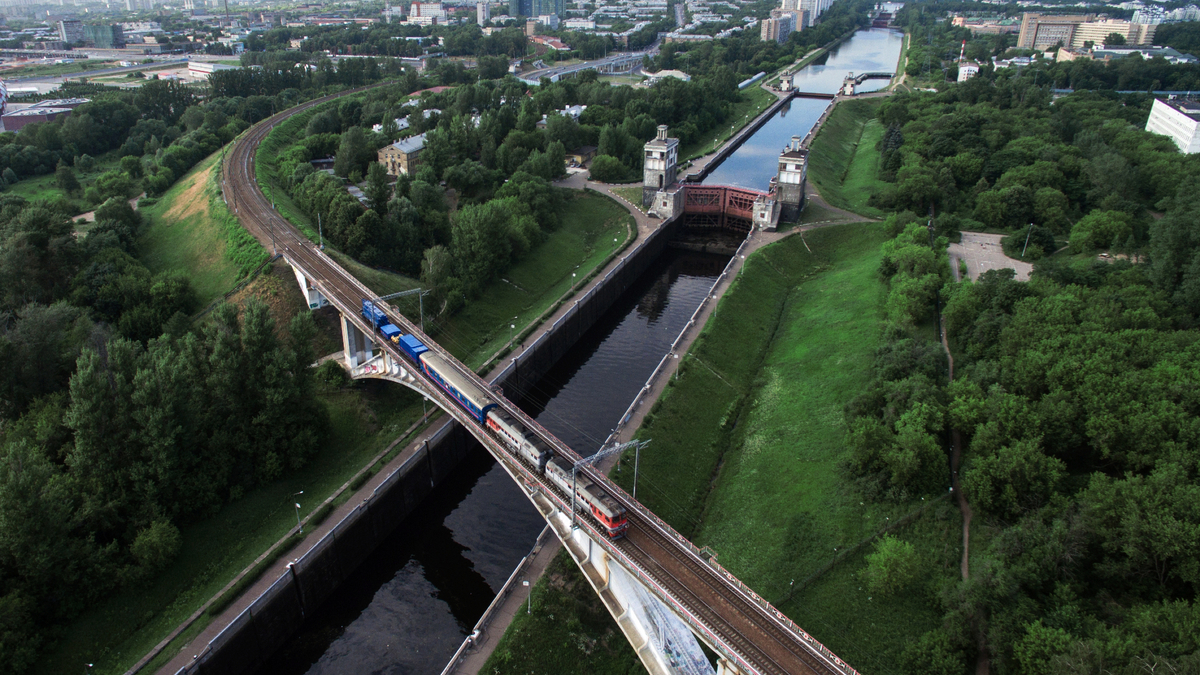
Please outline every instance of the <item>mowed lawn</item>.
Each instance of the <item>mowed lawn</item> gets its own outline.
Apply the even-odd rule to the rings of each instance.
[[[885,183],[877,178],[880,151],[877,147],[885,129],[875,116],[882,99],[859,99],[839,102],[814,139],[810,153],[809,179],[813,181],[823,199],[833,206],[871,217],[883,217],[883,212],[866,204],[870,195]]]

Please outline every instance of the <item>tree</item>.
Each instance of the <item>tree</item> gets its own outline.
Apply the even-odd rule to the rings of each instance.
[[[1104,46],[1122,46],[1127,44],[1127,38],[1123,35],[1115,32],[1107,35],[1104,39]]]
[[[987,515],[1002,519],[1012,520],[1047,503],[1065,474],[1065,466],[1061,460],[1044,455],[1037,440],[1021,440],[1000,448],[996,454],[975,459],[964,472],[962,483],[973,506]]]
[[[483,204],[466,206],[457,213],[452,224],[451,250],[458,265],[465,290],[472,295],[479,292],[509,262],[512,250],[508,227],[511,214],[495,201]]]
[[[363,172],[371,154],[371,150],[367,144],[365,136],[360,127],[350,127],[342,136],[335,160],[334,167],[334,173],[339,176],[344,177],[355,171]]]
[[[60,164],[56,171],[55,177],[56,183],[62,190],[72,195],[80,190],[80,185],[71,168],[64,164]]]
[[[391,187],[388,183],[389,177],[382,164],[373,162],[368,166],[366,195],[370,201],[371,208],[383,216],[387,214],[388,202],[391,197]]]
[[[874,551],[866,556],[867,567],[860,574],[869,592],[884,596],[894,594],[904,589],[914,581],[920,572],[920,559],[913,544],[887,534],[876,541]]]
[[[1080,253],[1122,245],[1133,233],[1130,216],[1122,211],[1105,211],[1097,209],[1078,221],[1071,230],[1070,245],[1072,253]]]
[[[178,529],[168,521],[154,521],[150,526],[139,531],[130,549],[132,555],[138,563],[143,574],[147,576],[153,576],[166,567],[178,554],[182,544],[182,538]]]
[[[591,179],[601,182],[619,182],[625,180],[631,171],[617,158],[607,155],[597,155],[592,161],[589,170]]]
[[[141,160],[137,157],[131,156],[126,156],[121,159],[120,164],[120,170],[135,179],[141,177],[143,172]]]

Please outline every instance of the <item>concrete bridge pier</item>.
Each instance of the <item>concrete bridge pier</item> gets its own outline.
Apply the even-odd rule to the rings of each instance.
[[[340,320],[342,329],[345,363],[348,370],[353,373],[363,365],[375,358],[375,348],[373,337],[364,333],[344,315],[340,315]],[[382,356],[390,359],[384,352]]]
[[[612,616],[651,675],[715,675],[714,671],[695,636],[684,621],[646,587],[645,583],[593,539],[597,534],[578,526],[567,509],[562,509],[536,487],[530,489],[526,483],[530,498],[541,512]]]
[[[320,292],[311,281],[307,279],[299,268],[293,266],[293,270],[301,291],[304,295],[310,309],[318,309],[331,303],[327,300]]]

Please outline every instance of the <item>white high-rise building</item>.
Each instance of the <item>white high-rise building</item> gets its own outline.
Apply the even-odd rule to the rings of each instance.
[[[483,26],[490,18],[490,6],[486,0],[480,0],[476,6],[476,19],[478,25]]]
[[[1179,101],[1155,99],[1146,126],[1147,131],[1168,136],[1173,140],[1183,153],[1190,154],[1200,152],[1200,134],[1197,129],[1200,125],[1200,103],[1192,101]]]

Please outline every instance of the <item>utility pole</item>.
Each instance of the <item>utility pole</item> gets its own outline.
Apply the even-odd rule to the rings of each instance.
[[[589,457],[585,457],[573,463],[572,468],[572,529],[577,528],[577,473],[579,468],[585,464],[593,464],[599,460],[612,455],[622,453],[632,447],[640,449],[640,447],[649,444],[650,440],[642,441],[633,440],[628,442],[615,445],[608,448],[603,447]],[[635,462],[635,486],[636,484],[636,460]]]

